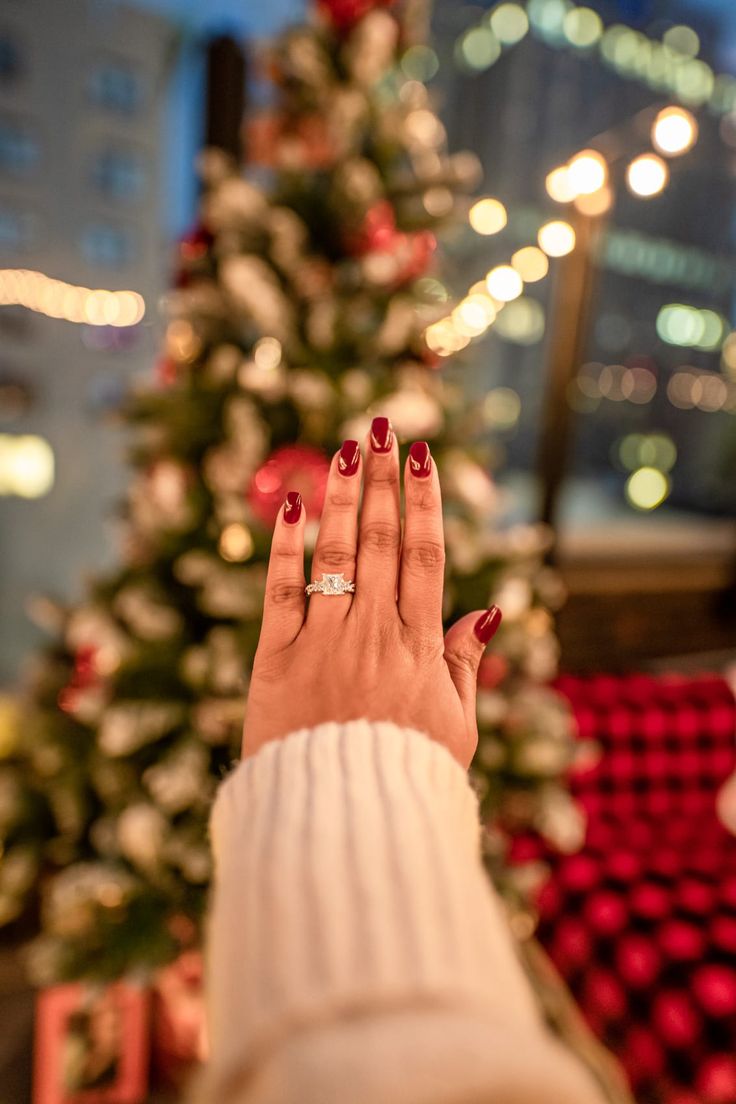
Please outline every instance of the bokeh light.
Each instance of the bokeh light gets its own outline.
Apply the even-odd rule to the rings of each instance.
[[[418,44],[408,48],[402,56],[400,64],[402,72],[408,79],[424,82],[431,80],[437,73],[439,69],[439,60],[435,51],[429,46]]]
[[[568,11],[564,18],[563,25],[563,32],[566,39],[572,46],[583,49],[589,48],[598,42],[603,34],[604,26],[600,17],[593,9],[586,7],[577,7]]]
[[[632,471],[644,467],[652,467],[664,473],[671,471],[677,460],[677,449],[674,442],[670,436],[662,433],[648,434],[631,433],[627,435],[619,442],[616,450],[618,458],[622,466]]]
[[[516,391],[507,387],[497,387],[488,392],[483,403],[483,416],[487,425],[495,429],[511,429],[518,423],[521,411],[521,400]]]
[[[50,444],[44,438],[34,435],[20,435],[0,434],[0,495],[13,495],[30,499],[37,498],[49,492],[54,482],[55,467],[54,454]]]
[[[221,534],[218,547],[221,557],[230,562],[242,562],[246,560],[252,555],[254,548],[254,542],[250,531],[246,526],[239,523],[231,523],[224,528]]]
[[[508,217],[506,209],[500,201],[494,198],[488,197],[476,201],[470,209],[468,216],[470,226],[480,235],[493,235],[504,229],[508,221]]]
[[[538,242],[540,247],[548,256],[557,258],[567,255],[575,249],[576,237],[574,229],[569,223],[559,220],[554,220],[543,225],[538,232]]]
[[[552,199],[559,203],[570,203],[575,197],[575,191],[571,183],[567,166],[560,166],[549,173],[546,178],[545,185],[547,192]]]
[[[493,298],[503,303],[507,303],[519,297],[523,290],[523,280],[517,271],[509,265],[501,265],[492,269],[486,276],[486,282],[487,290]]]
[[[611,187],[605,186],[591,194],[584,194],[576,197],[574,201],[574,206],[581,214],[592,218],[601,216],[609,210],[613,203],[613,193]]]
[[[698,35],[691,27],[683,25],[675,25],[667,30],[663,36],[663,43],[671,50],[685,57],[695,58],[700,50],[700,40]]]
[[[539,342],[545,334],[545,314],[544,309],[540,303],[528,297],[522,296],[511,302],[499,313],[495,325],[495,332],[507,341],[522,345],[530,345]]]
[[[701,309],[684,304],[674,303],[665,305],[660,309],[656,321],[656,330],[660,339],[671,345],[696,348],[708,351],[720,348],[728,328],[727,320],[713,310]]]
[[[126,290],[114,291],[76,286],[48,276],[41,272],[23,269],[0,269],[0,305],[18,305],[53,318],[96,326],[129,327],[141,321],[145,314],[145,302],[139,293]]]
[[[547,276],[549,268],[549,261],[547,256],[540,248],[533,246],[527,246],[519,250],[512,256],[511,265],[519,274],[525,283],[534,283]]]
[[[569,163],[567,169],[569,185],[575,195],[589,195],[598,191],[606,184],[608,176],[607,163],[600,153],[594,150],[587,149],[582,151],[574,156]]]
[[[467,30],[458,41],[456,49],[456,59],[462,68],[476,72],[482,71],[490,67],[499,57],[501,53],[501,47],[499,41],[490,27],[479,25]]]
[[[660,111],[656,118],[652,128],[652,140],[655,147],[660,153],[670,156],[685,154],[695,144],[698,134],[698,125],[693,115],[684,108],[672,106]]]
[[[515,3],[502,3],[491,12],[489,19],[490,27],[500,42],[504,45],[513,45],[522,40],[529,31],[529,19],[523,7]]]
[[[627,499],[634,508],[643,511],[649,511],[659,506],[668,496],[670,489],[670,483],[668,477],[656,468],[649,466],[643,466],[632,473],[626,483],[625,491]]]
[[[658,156],[654,154],[643,154],[633,160],[629,166],[626,175],[628,187],[633,194],[643,198],[649,198],[660,194],[667,185],[669,178],[669,170],[667,164]]]

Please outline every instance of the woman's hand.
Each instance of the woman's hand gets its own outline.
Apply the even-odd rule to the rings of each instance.
[[[250,685],[244,730],[243,756],[252,755],[266,742],[323,722],[361,719],[389,721],[424,732],[447,748],[462,766],[468,768],[478,743],[475,704],[477,670],[485,647],[501,622],[498,607],[464,616],[442,637],[442,603],[445,555],[440,490],[436,466],[425,443],[412,444],[404,472],[405,520],[402,540],[398,448],[387,418],[375,418],[362,461],[358,442],[346,441],[332,462],[313,564],[315,581],[324,573],[341,573],[355,584],[355,594],[305,596],[304,563],[305,512],[298,493],[290,492],[277,518],[270,556],[262,628]],[[364,483],[363,502],[359,512],[361,479]]]

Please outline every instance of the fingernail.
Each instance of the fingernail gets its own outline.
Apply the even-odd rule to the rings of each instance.
[[[345,476],[352,476],[357,472],[360,459],[360,450],[358,442],[354,440],[346,440],[343,443],[338,456],[338,471]]]
[[[393,434],[390,421],[385,417],[377,417],[372,420],[370,434],[370,442],[372,451],[385,454],[391,451],[393,443]]]
[[[474,626],[474,631],[476,636],[480,641],[484,645],[488,644],[498,630],[502,620],[502,611],[494,604],[478,619]]]
[[[409,458],[410,470],[413,475],[418,478],[426,478],[430,476],[432,469],[430,449],[426,442],[416,442],[411,445],[409,452]]]
[[[284,521],[288,524],[295,524],[299,521],[302,510],[302,499],[300,493],[295,491],[289,491],[286,496],[284,508]]]

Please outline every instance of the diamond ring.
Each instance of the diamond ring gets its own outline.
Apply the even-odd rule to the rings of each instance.
[[[305,587],[307,595],[318,593],[329,596],[335,596],[355,592],[355,583],[351,580],[345,580],[344,574],[329,574],[323,573],[321,580],[316,581],[309,584]]]

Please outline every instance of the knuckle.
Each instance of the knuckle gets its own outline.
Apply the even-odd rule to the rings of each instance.
[[[432,540],[415,540],[405,546],[403,552],[404,563],[411,570],[422,572],[434,572],[444,568],[445,560],[445,551],[444,546],[441,542]]]
[[[332,490],[327,493],[326,505],[337,512],[346,512],[352,510],[355,504],[355,500],[354,496],[339,490]]]
[[[271,558],[278,561],[284,561],[291,564],[295,559],[303,557],[303,552],[301,547],[296,547],[286,544],[279,544],[273,543],[271,550]]]
[[[391,462],[388,464],[374,463],[368,466],[368,470],[366,474],[366,483],[379,489],[387,489],[392,490],[399,487],[399,474],[395,463]]]
[[[469,650],[465,649],[450,652],[445,654],[446,661],[450,667],[475,678],[478,664],[478,655]]]
[[[414,509],[419,512],[424,512],[438,510],[439,504],[437,496],[431,488],[412,488],[411,499],[411,504]]]
[[[266,597],[274,606],[294,606],[300,604],[304,597],[304,590],[303,586],[292,582],[282,581],[275,581],[268,586]]]
[[[342,567],[347,566],[353,563],[355,559],[355,551],[353,547],[349,545],[336,542],[328,542],[322,546],[318,546],[315,553],[315,558],[319,563],[328,567]]]
[[[360,539],[362,548],[372,551],[383,553],[397,552],[400,544],[400,534],[397,528],[387,523],[375,522],[369,524],[362,530]]]

